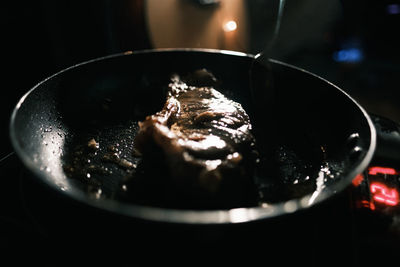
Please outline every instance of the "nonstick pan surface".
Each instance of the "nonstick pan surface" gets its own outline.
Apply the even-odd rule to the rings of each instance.
[[[130,217],[160,222],[210,224],[245,222],[269,218],[309,208],[341,192],[350,185],[353,178],[364,170],[373,156],[375,145],[375,129],[366,112],[346,93],[326,80],[306,71],[278,61],[270,60],[270,70],[272,74],[274,94],[256,98],[249,88],[249,70],[253,60],[253,56],[240,53],[215,50],[176,50],[150,50],[114,55],[85,62],[63,70],[39,83],[22,97],[12,113],[10,128],[11,141],[17,154],[27,168],[38,179],[58,192],[88,205]],[[124,180],[133,171],[130,164],[137,165],[140,160],[133,151],[133,139],[137,130],[137,122],[161,109],[165,100],[165,89],[172,73],[184,74],[204,68],[212,72],[218,80],[225,95],[242,104],[252,120],[257,141],[261,151],[260,164],[255,178],[259,186],[260,204],[252,207],[223,210],[198,210],[169,207],[150,203],[135,203],[124,198]],[[92,137],[100,146],[90,158],[79,157]],[[81,178],[67,178],[74,156],[83,169]],[[104,160],[105,154],[118,151],[118,158],[126,159],[128,165]],[[156,198],[159,191],[155,190],[148,195]],[[272,145],[275,149],[272,154],[267,151]],[[85,163],[82,159],[91,161]]]

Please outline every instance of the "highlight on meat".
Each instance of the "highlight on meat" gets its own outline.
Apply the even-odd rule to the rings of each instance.
[[[256,193],[252,172],[257,153],[255,149],[255,138],[251,132],[252,128],[249,117],[241,105],[234,101],[229,99],[216,89],[217,82],[213,75],[205,70],[199,70],[188,76],[183,78],[176,74],[172,75],[167,94],[167,98],[164,107],[157,113],[146,117],[144,121],[139,122],[139,131],[134,140],[134,148],[142,154],[145,170],[149,172],[158,173],[145,179],[154,179],[162,184],[170,185],[168,199],[177,202],[183,201],[185,206],[193,208],[228,208],[249,206],[256,205]]]

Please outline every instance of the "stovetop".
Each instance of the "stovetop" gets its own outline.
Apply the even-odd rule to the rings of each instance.
[[[22,255],[29,253],[35,256],[31,259],[43,260],[41,252],[55,253],[66,250],[75,255],[83,255],[90,259],[92,254],[101,251],[113,257],[126,253],[130,254],[130,249],[138,244],[134,240],[138,233],[125,232],[131,223],[123,218],[112,216],[106,212],[86,207],[79,203],[55,193],[45,185],[37,182],[22,166],[22,164],[13,152],[0,160],[0,170],[2,174],[2,185],[0,189],[1,214],[0,219],[0,247],[2,252],[16,252]],[[304,259],[310,258],[315,265],[320,258],[327,257],[320,252],[337,247],[337,251],[344,250],[337,259],[344,260],[354,266],[369,266],[373,261],[378,263],[389,262],[397,257],[397,252],[400,248],[400,169],[394,160],[385,163],[384,159],[376,157],[367,170],[353,181],[350,197],[351,201],[348,205],[350,213],[343,213],[337,218],[322,219],[310,217],[310,221],[324,222],[331,231],[325,232],[325,226],[311,227],[315,232],[310,235],[311,241],[307,243],[317,246],[310,250],[310,255],[306,255],[302,252]],[[400,133],[398,126],[385,118],[373,116],[373,120],[380,135],[396,135]],[[152,249],[156,251],[157,236],[164,236],[160,233],[165,230],[157,225],[145,222],[146,228],[151,230],[155,235],[148,235],[150,242],[138,245],[149,253]],[[328,237],[334,241],[326,248],[318,248],[318,244],[329,244],[320,241]],[[203,237],[210,240],[210,246],[220,234],[215,229],[214,236]],[[254,231],[258,231],[260,226],[255,224]],[[342,241],[347,244],[331,245]]]
[[[30,176],[12,151],[7,134],[10,113],[19,98],[37,82],[61,69],[88,59],[128,50],[148,48],[147,44],[137,46],[135,42],[141,39],[133,26],[128,24],[132,19],[125,8],[122,16],[112,16],[118,8],[110,9],[111,1],[81,2],[79,8],[67,1],[57,1],[56,5],[50,1],[28,2],[24,3],[5,1],[2,19],[5,23],[2,46],[4,71],[2,82],[3,86],[0,109],[0,133],[2,149],[0,155],[0,256],[5,256],[11,252],[19,254],[14,259],[56,265],[66,259],[79,255],[96,255],[91,258],[124,258],[132,266],[139,254],[132,248],[138,245],[137,240],[119,230],[118,224],[127,223],[118,218],[113,222],[101,211],[87,209],[79,204],[56,194]],[[284,19],[281,31],[280,44],[271,54],[273,58],[298,66],[313,72],[341,87],[358,101],[367,110],[400,122],[398,79],[400,51],[396,33],[400,22],[400,4],[398,0],[388,1],[325,1],[311,0],[300,3],[287,1],[287,5],[293,5],[293,13],[286,13],[301,24]],[[380,150],[370,167],[354,184],[352,191],[351,215],[338,218],[337,229],[345,228],[345,234],[339,235],[340,229],[331,233],[330,238],[344,242],[336,246],[329,246],[328,256],[321,261],[313,260],[314,265],[321,265],[334,260],[344,253],[350,258],[350,266],[392,265],[400,246],[400,214],[398,202],[399,186],[399,164],[392,146],[386,142],[396,132],[390,124],[382,123],[390,127],[377,128],[384,134],[378,145],[386,147]],[[251,255],[259,259],[266,259],[267,251]],[[176,251],[164,260],[181,257],[181,251]],[[206,257],[199,249],[195,260]],[[230,253],[229,258],[240,257],[240,253]],[[323,247],[316,238],[313,247]],[[58,260],[54,262],[48,259],[52,253]],[[115,247],[113,254],[103,248]],[[325,18],[316,24],[315,16]],[[118,18],[122,18],[122,28],[118,27]],[[312,239],[318,236],[318,231],[314,231]],[[120,247],[121,240],[129,245]],[[150,243],[145,249],[153,251]],[[105,238],[103,232],[108,232],[109,236]],[[146,260],[159,259],[154,256]],[[206,240],[214,238],[205,235]],[[98,244],[93,250],[93,242]]]

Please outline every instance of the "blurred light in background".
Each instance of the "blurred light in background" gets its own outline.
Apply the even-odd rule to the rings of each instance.
[[[353,64],[358,63],[364,60],[364,51],[363,49],[364,45],[361,39],[360,39],[356,37],[352,37],[342,41],[339,46],[338,50],[335,51],[332,56],[334,61],[341,63],[348,63]]]
[[[362,50],[358,48],[345,48],[347,49],[342,49],[333,53],[333,58],[336,62],[349,63],[357,63],[363,60],[364,57],[363,54]]]
[[[389,4],[386,9],[387,13],[392,15],[399,14],[400,14],[400,4]]]
[[[226,32],[231,32],[236,30],[237,28],[237,24],[234,20],[230,20],[226,22],[223,25],[223,30]]]

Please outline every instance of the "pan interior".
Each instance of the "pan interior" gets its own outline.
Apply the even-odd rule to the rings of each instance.
[[[248,72],[252,58],[248,56],[200,51],[165,51],[137,53],[109,57],[81,64],[59,73],[39,84],[27,94],[14,112],[11,130],[14,145],[27,166],[47,183],[72,195],[82,195],[86,198],[117,201],[131,201],[126,196],[126,182],[141,171],[136,168],[140,163],[140,157],[133,152],[133,140],[138,128],[138,121],[160,110],[163,106],[170,75],[174,73],[184,74],[204,67],[214,74],[221,83],[225,95],[241,104],[250,116],[260,151],[259,163],[254,177],[259,187],[259,205],[263,206],[308,196],[309,205],[315,202],[322,190],[328,190],[345,179],[349,184],[353,169],[359,166],[370,148],[371,134],[368,123],[359,107],[345,94],[327,82],[313,75],[271,60],[274,93],[255,98],[249,89]],[[146,192],[147,198],[142,204],[163,207],[162,190],[155,185],[150,191]]]

